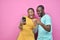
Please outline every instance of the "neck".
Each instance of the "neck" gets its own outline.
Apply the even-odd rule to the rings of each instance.
[[[35,17],[31,18],[29,16],[27,17],[31,19],[35,19],[33,18]]]
[[[46,14],[44,12],[41,17],[42,17]]]

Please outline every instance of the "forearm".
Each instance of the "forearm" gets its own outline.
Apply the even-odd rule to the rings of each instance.
[[[42,23],[40,24],[46,31],[50,32],[50,28],[51,30],[50,26],[46,25]]]
[[[21,29],[23,29],[23,25],[21,23],[19,26],[19,29],[23,30]]]
[[[18,28],[22,30],[22,26],[18,26],[20,27]]]
[[[36,25],[35,28],[33,30],[34,33],[36,33],[38,29],[38,27]]]

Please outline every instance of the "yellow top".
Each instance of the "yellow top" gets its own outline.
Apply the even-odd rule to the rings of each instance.
[[[23,30],[21,30],[17,40],[35,40],[33,30],[35,27],[33,22],[31,21],[33,20],[25,16],[26,18],[26,25],[23,25]]]

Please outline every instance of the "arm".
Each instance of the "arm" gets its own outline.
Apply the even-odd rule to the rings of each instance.
[[[39,25],[41,25],[46,31],[50,32],[51,28],[51,25],[46,25],[42,23],[39,23]]]
[[[24,17],[22,17],[19,27],[22,31],[23,27],[23,25],[27,24],[26,23],[26,18]]]
[[[45,24],[42,23],[41,20],[37,20],[37,23],[43,27],[46,31],[50,32],[51,28],[51,19],[48,15],[45,20]]]
[[[22,21],[19,25],[19,29],[21,29],[22,31],[23,27]]]
[[[34,26],[33,31],[35,34],[37,32],[38,28],[37,23],[37,19],[33,19]]]
[[[38,29],[38,27],[36,25],[35,28],[33,30],[34,33],[37,33]]]

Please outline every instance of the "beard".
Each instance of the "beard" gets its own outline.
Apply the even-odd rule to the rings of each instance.
[[[38,14],[39,17],[42,17],[43,15],[43,13]]]

